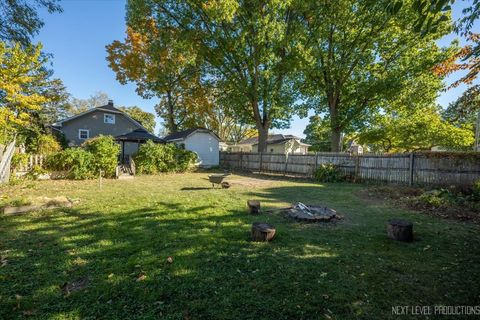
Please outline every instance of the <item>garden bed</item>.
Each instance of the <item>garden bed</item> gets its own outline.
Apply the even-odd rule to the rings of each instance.
[[[470,200],[469,197],[464,195],[459,190],[437,189],[428,190],[418,187],[396,186],[373,186],[357,192],[358,196],[368,201],[387,203],[397,205],[403,208],[420,212],[433,216],[450,219],[480,223],[480,203]]]

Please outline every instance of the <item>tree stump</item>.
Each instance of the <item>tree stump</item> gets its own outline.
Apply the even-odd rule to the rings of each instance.
[[[247,203],[249,210],[251,214],[259,214],[260,212],[260,201],[256,200],[248,200]]]
[[[252,224],[251,234],[252,238],[253,241],[257,241],[261,242],[270,241],[274,238],[276,230],[274,226],[268,224],[266,223],[256,222]]]
[[[388,221],[387,230],[388,237],[395,240],[409,242],[413,241],[413,223],[412,223],[408,221],[397,219],[392,219]]]

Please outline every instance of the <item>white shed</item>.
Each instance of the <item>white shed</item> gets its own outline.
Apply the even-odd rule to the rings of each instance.
[[[172,142],[178,145],[183,145],[187,151],[188,150],[195,152],[198,156],[200,161],[199,165],[203,167],[210,167],[219,165],[219,144],[221,140],[215,133],[210,130],[201,128],[194,128],[171,134],[163,138],[168,142]]]

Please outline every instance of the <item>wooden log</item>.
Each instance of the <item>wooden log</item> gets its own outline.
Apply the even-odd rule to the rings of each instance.
[[[260,201],[256,200],[248,200],[247,203],[248,209],[249,207],[249,212],[252,214],[259,214],[260,212]]]
[[[388,237],[395,240],[409,242],[413,241],[413,223],[412,223],[408,221],[397,219],[392,219],[388,221],[387,230]]]
[[[252,238],[253,241],[257,241],[261,242],[270,241],[274,238],[276,231],[275,227],[266,223],[256,222],[252,224],[251,234]]]

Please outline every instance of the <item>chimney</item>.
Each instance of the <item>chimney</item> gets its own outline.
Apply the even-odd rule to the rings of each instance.
[[[113,106],[114,105],[113,100],[109,99],[111,100],[108,100],[108,104],[109,106]]]

